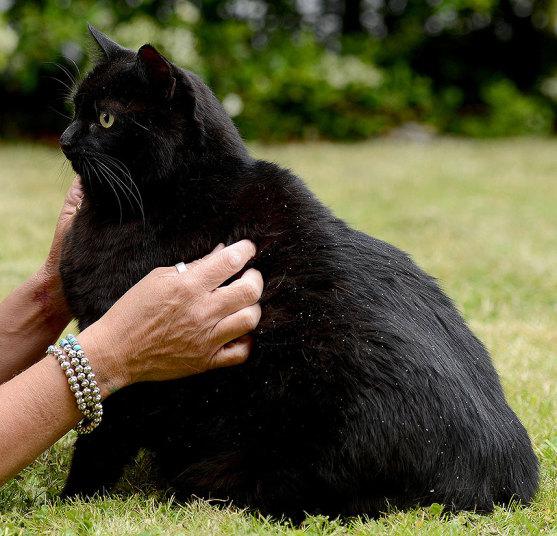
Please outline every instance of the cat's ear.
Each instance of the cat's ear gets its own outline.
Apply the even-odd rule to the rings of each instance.
[[[104,60],[110,60],[119,55],[121,55],[127,51],[126,49],[110,39],[110,38],[98,30],[90,24],[88,24],[88,28],[91,35],[98,47],[99,51],[102,55]]]
[[[145,44],[139,50],[137,54],[138,65],[148,80],[152,82],[167,99],[171,99],[173,97],[176,85],[176,78],[173,76],[171,64],[150,44]]]

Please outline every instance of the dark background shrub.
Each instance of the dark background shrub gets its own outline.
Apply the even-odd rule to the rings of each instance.
[[[440,131],[477,137],[551,133],[554,129],[557,93],[556,1],[552,0],[257,0],[212,0],[194,3],[183,0],[36,0],[26,1],[0,0],[0,136],[54,136],[63,129],[68,111],[65,98],[72,84],[70,78],[88,67],[90,46],[86,30],[87,20],[131,48],[150,41],[177,63],[200,73],[226,105],[246,138],[268,140],[325,138],[347,140],[381,135],[407,122],[422,123]]]

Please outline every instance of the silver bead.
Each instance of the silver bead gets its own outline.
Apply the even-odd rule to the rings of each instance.
[[[71,358],[76,358],[77,354],[77,353],[74,349],[68,351],[68,356]]]
[[[91,393],[91,389],[87,387],[83,389],[83,392],[84,396],[89,396]]]
[[[80,388],[78,384],[74,384],[70,385],[70,390],[75,393],[76,391],[80,390]]]
[[[79,404],[78,405],[78,410],[79,408],[82,412],[86,410],[87,408],[87,407],[85,403],[81,403]]]
[[[81,382],[86,378],[85,374],[82,372],[81,372],[77,374],[77,379]]]
[[[102,396],[101,398],[100,394],[96,394],[95,396],[94,394],[93,400],[96,402],[100,402],[102,400]]]
[[[65,370],[65,375],[69,378],[73,376],[74,376],[74,372],[72,368],[67,368],[69,369]]]
[[[77,353],[81,360],[83,366],[89,365],[89,359],[84,356],[84,352],[81,350],[80,349]]]
[[[57,360],[60,365],[66,360],[66,357],[62,354],[61,354],[57,356]]]
[[[61,367],[64,371],[70,368],[70,363],[68,361],[64,361],[61,363]]]
[[[80,365],[80,360],[78,358],[74,357],[70,360],[71,365],[74,367]]]
[[[81,365],[77,365],[75,368],[76,373],[82,373],[83,371],[83,367]]]
[[[87,374],[87,378],[89,381],[93,381],[96,377],[97,376],[93,373],[91,372]]]
[[[71,385],[76,384],[78,380],[77,379],[75,376],[71,375],[68,378],[68,383]]]
[[[87,374],[92,372],[92,370],[90,366],[89,365],[85,365],[84,367],[83,365],[83,372],[87,373]]]
[[[95,394],[100,394],[100,390],[99,388],[95,383],[95,385],[92,389],[92,393]]]
[[[100,403],[96,403],[94,407],[97,411],[100,410],[102,410],[102,405]]]
[[[89,382],[87,379],[83,379],[82,381],[81,379],[81,383],[82,387],[89,387],[90,383]]]

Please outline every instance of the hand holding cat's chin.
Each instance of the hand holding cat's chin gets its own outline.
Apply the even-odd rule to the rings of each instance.
[[[76,176],[67,192],[61,209],[59,215],[48,257],[45,264],[53,268],[57,271],[60,260],[63,241],[72,224],[72,222],[82,203],[84,194],[80,176]]]
[[[47,315],[52,316],[57,315],[63,328],[71,319],[71,314],[64,296],[59,268],[62,245],[64,239],[71,225],[74,216],[83,198],[83,193],[80,176],[76,176],[66,195],[57,223],[49,253],[44,263],[35,274],[32,279],[37,288],[36,295],[40,297]]]
[[[251,337],[245,336],[257,326],[261,313],[258,302],[263,289],[263,279],[257,270],[249,269],[241,277],[224,287],[219,286],[238,273],[255,254],[255,245],[245,240],[215,252],[200,260],[190,264],[186,273],[178,273],[175,267],[156,268],[131,289],[98,321],[82,332],[79,339],[91,363],[103,398],[124,386],[143,381],[171,380],[202,372],[214,368],[239,364],[247,360],[252,344]]]

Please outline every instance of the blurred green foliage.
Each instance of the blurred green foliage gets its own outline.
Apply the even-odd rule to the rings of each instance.
[[[196,4],[183,0],[34,0],[26,1],[0,0],[0,134],[54,134],[64,126],[64,97],[79,66],[82,72],[89,67],[89,41],[85,24],[89,21],[124,45],[135,48],[148,41],[161,49],[174,63],[198,72],[217,93],[247,139],[283,140],[305,138],[356,139],[382,134],[409,122],[429,125],[438,131],[458,133],[476,137],[552,133],[554,126],[556,89],[555,68],[554,2],[550,0],[437,0],[314,1],[208,0]]]
[[[509,80],[501,80],[486,87],[484,91],[484,100],[490,108],[486,117],[471,116],[462,119],[460,126],[463,133],[475,137],[496,137],[526,135],[542,135],[551,132],[553,124],[554,116],[551,107],[540,98],[523,96]]]

